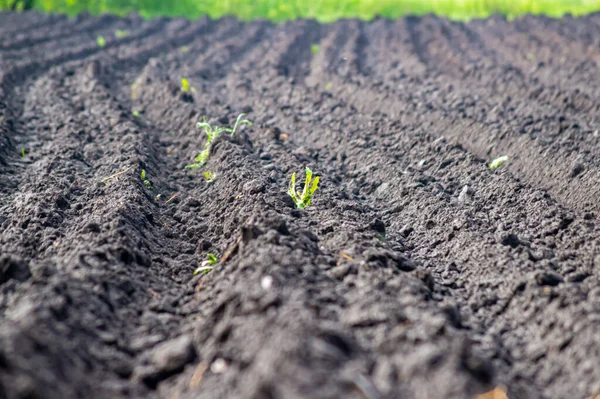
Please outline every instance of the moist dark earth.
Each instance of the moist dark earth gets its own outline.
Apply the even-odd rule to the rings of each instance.
[[[600,394],[600,146],[598,119],[600,108],[600,14],[577,18],[525,17],[509,21],[499,16],[462,24],[431,16],[371,21],[345,20],[327,25],[305,20],[278,24],[263,21],[159,19],[83,15],[75,18],[29,12],[0,14],[0,398],[290,398],[437,399],[472,398],[500,386],[511,399],[587,398]],[[207,139],[195,125],[204,115],[215,125],[231,125],[242,111],[254,124],[217,140],[204,169],[186,170]],[[293,171],[302,183],[306,165],[322,178],[311,207],[297,210],[286,192]],[[193,274],[210,253],[221,260],[209,274]],[[510,159],[497,169],[488,168],[489,161],[506,154]],[[187,78],[194,90],[183,93],[180,79]],[[215,181],[207,184],[203,171],[214,172]],[[116,29],[130,31],[128,37],[115,37]],[[107,41],[103,48],[96,43],[99,34]]]

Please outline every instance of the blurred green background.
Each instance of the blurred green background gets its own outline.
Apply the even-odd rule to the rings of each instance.
[[[433,13],[459,20],[488,16],[494,13],[498,13],[513,17],[529,13],[557,17],[567,14],[580,15],[600,11],[600,0],[0,0],[0,9],[10,9],[19,10],[32,8],[49,12],[59,12],[74,15],[82,11],[87,11],[94,14],[104,13],[125,14],[135,11],[146,17],[163,16],[184,16],[192,19],[206,14],[215,18],[225,15],[234,15],[243,19],[265,18],[276,21],[281,21],[299,18],[315,18],[326,23],[340,18],[355,17],[369,20],[378,15],[393,18],[409,14],[418,15]]]

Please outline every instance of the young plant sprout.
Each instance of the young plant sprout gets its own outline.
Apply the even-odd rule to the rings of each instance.
[[[24,158],[27,156],[27,155],[24,148],[22,148],[21,151],[21,157]]]
[[[315,55],[319,52],[320,48],[321,47],[317,44],[312,44],[311,47],[311,52],[314,56]]]
[[[292,175],[289,189],[288,193],[294,201],[298,209],[303,209],[307,207],[311,204],[311,200],[314,193],[317,190],[320,177],[316,176],[313,181],[312,176],[312,171],[307,166],[305,169],[306,178],[303,191],[299,194],[296,190],[295,185],[295,177],[296,175],[295,171]]]
[[[191,85],[188,79],[186,78],[182,78],[181,81],[181,92],[186,93],[195,91],[193,87],[191,87]]]
[[[215,265],[218,263],[218,259],[215,255],[211,254],[208,254],[207,258],[209,258],[207,260],[203,261],[200,267],[195,270],[193,274],[196,275],[200,273],[206,274],[213,270]]]
[[[251,127],[252,123],[248,120],[246,119],[242,119],[246,114],[243,113],[237,116],[236,122],[234,125],[233,129],[229,128],[225,128],[222,130],[230,132],[230,135],[233,136],[240,125],[250,125]]]
[[[105,38],[101,35],[98,35],[96,39],[97,44],[100,48],[104,48],[106,46],[106,42]]]
[[[204,176],[205,178],[207,183],[209,183],[213,182],[215,178],[215,174],[212,172],[206,171],[204,172]]]
[[[128,37],[130,34],[129,30],[125,30],[117,29],[115,32],[115,37],[120,38],[120,39]]]
[[[134,110],[132,113],[133,117],[137,119],[141,119],[141,115],[139,111],[138,110]]]
[[[203,117],[203,121],[197,123],[197,128],[202,128],[207,136],[207,140],[202,151],[195,157],[194,163],[186,166],[186,168],[193,169],[204,166],[208,160],[213,142],[224,132],[229,132],[233,137],[239,125],[253,125],[250,121],[242,118],[246,115],[242,113],[239,115],[233,128],[225,127],[212,127],[207,121],[206,117]]]
[[[150,181],[145,177],[147,177],[146,172],[147,171],[143,170],[141,172],[141,178],[144,184],[148,189],[152,189],[152,188]]]
[[[134,100],[137,98],[138,94],[137,86],[137,82],[133,82],[130,87],[131,89],[131,99]]]
[[[505,162],[508,161],[508,156],[502,156],[495,159],[488,165],[490,169],[494,169],[499,167],[500,166]]]

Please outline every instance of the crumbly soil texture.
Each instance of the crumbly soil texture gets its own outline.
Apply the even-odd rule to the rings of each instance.
[[[556,20],[531,16],[509,21],[499,16],[462,24],[431,16],[371,21],[345,20],[326,25],[306,20],[277,24],[264,21],[159,19],[82,15],[76,18],[27,12],[0,14],[0,398],[237,398],[260,399],[293,398],[432,399],[473,398],[497,388],[494,398],[529,399],[588,398],[600,394],[600,146],[598,119],[600,108],[600,15]],[[254,123],[217,138],[204,168],[186,169],[205,145],[206,134],[195,126],[205,115],[213,126],[232,126],[240,112]],[[306,165],[322,180],[310,207],[298,210],[286,192],[293,171],[301,191]],[[220,260],[208,274],[194,274],[211,253]],[[493,159],[506,155],[509,160],[496,169],[487,167]],[[181,79],[188,78],[191,90],[182,90]],[[212,172],[215,181],[207,182],[203,172]]]

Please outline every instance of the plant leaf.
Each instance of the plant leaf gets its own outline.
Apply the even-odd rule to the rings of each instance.
[[[295,180],[296,174],[295,171],[292,175],[289,188],[288,190],[288,194],[293,200],[297,207],[300,202],[295,189]]]
[[[182,78],[181,81],[181,91],[185,93],[189,92],[190,90],[190,84],[187,78]]]
[[[312,180],[312,170],[306,166],[305,171],[306,177],[304,187],[301,196],[303,204],[304,203],[304,199],[308,194],[309,187]]]
[[[311,205],[311,201],[314,193],[317,190],[319,181],[320,180],[320,176],[316,176],[313,181],[304,200],[305,207]]]
[[[318,188],[318,184],[320,179],[320,176],[316,176],[312,183],[310,188],[309,191],[309,195],[310,193],[311,197]]]
[[[295,178],[296,174],[294,171],[291,178],[290,187],[290,189],[294,191],[295,191]]]
[[[502,156],[495,159],[488,165],[490,169],[494,169],[499,167],[500,166],[505,162],[508,161],[508,156]]]
[[[200,273],[206,274],[213,270],[215,268],[212,266],[201,266],[196,269],[193,274],[196,275]]]
[[[242,124],[248,125],[252,125],[252,123],[248,120],[246,119],[242,120],[243,117],[247,115],[243,113],[242,113],[240,114],[239,114],[236,120],[236,122],[232,130],[228,130],[231,132],[231,135],[234,135],[239,125],[244,125]]]

